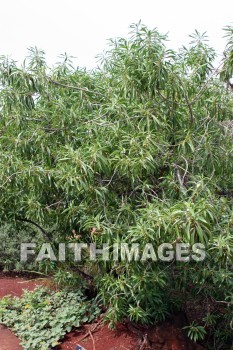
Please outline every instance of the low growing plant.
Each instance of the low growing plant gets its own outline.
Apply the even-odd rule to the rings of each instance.
[[[82,324],[91,322],[100,314],[100,310],[94,301],[86,300],[81,290],[73,292],[69,291],[51,291],[44,287],[38,287],[33,292],[25,291],[22,298],[17,297],[13,298],[7,296],[0,300],[0,322],[10,328],[20,338],[23,349],[27,350],[31,349],[38,350],[49,350],[57,346],[66,333],[71,331],[75,327],[80,327]]]
[[[195,341],[195,342],[199,340],[203,340],[206,334],[205,328],[202,326],[198,325],[194,322],[192,322],[192,324],[186,327],[183,328],[188,330],[188,336],[191,340]]]

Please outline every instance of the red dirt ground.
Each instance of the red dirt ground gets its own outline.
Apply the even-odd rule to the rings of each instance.
[[[24,278],[19,277],[13,278],[9,277],[3,278],[0,277],[0,298],[5,296],[8,295],[16,296],[20,297],[22,294],[24,289],[30,290],[30,291],[34,290],[36,286],[41,285],[41,282],[38,281],[28,280]]]
[[[20,350],[23,348],[19,345],[19,341],[17,338],[11,331],[4,327],[5,326],[0,325],[0,350]]]
[[[144,329],[136,328],[129,324],[120,324],[115,331],[111,331],[106,324],[98,327],[94,330],[83,340],[83,336],[87,334],[95,325],[84,326],[81,330],[77,330],[67,335],[61,345],[57,350],[76,350],[77,345],[81,345],[86,350],[137,350],[141,349],[146,350],[203,350],[205,349],[189,341],[182,332],[182,322],[179,317],[167,322],[165,322],[160,326],[152,327],[146,330]],[[0,273],[0,298],[6,295],[21,296],[24,289],[32,290],[37,286],[45,283],[42,279],[33,280],[28,280],[27,278],[14,276],[15,277],[7,277]],[[16,336],[8,329],[0,325],[0,350],[22,350],[22,349]],[[148,340],[145,343],[146,346],[140,348],[140,339]]]
[[[134,329],[130,330],[127,325],[123,324],[117,327],[117,329],[113,331],[109,330],[108,325],[101,326],[98,330],[91,333],[93,340],[90,335],[84,340],[80,340],[93,326],[85,326],[82,332],[74,332],[66,336],[61,346],[56,349],[59,350],[75,350],[77,345],[81,345],[86,350],[204,350],[204,348],[188,340],[180,327],[178,319],[175,318],[171,321],[164,322],[161,326],[152,327],[147,330],[140,330]],[[142,346],[141,335],[143,334],[145,341],[144,346]]]
[[[74,332],[66,336],[62,345],[56,350],[75,350],[77,345],[81,345],[85,350],[113,350],[117,349],[118,350],[135,350],[138,341],[136,336],[132,333],[125,329],[121,326],[116,330],[111,331],[106,324],[100,327],[97,331],[92,333],[94,341],[95,347],[93,347],[93,342],[90,336],[84,340],[80,341],[80,340],[88,331],[93,326],[89,327],[87,326],[83,327],[82,332]]]

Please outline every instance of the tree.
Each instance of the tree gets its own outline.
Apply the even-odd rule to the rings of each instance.
[[[173,261],[170,266],[163,262],[152,262],[98,261],[98,274],[95,279],[99,297],[108,307],[107,317],[114,323],[127,316],[134,321],[153,322],[163,319],[182,304],[184,296],[194,295],[198,300],[204,296],[218,305],[218,301],[223,301],[225,306],[223,314],[219,319],[223,331],[219,337],[227,343],[230,338],[230,300],[232,293],[232,198],[233,150],[232,135],[227,127],[224,133],[223,123],[232,118],[233,99],[231,94],[222,83],[214,66],[215,52],[208,45],[206,35],[194,32],[190,46],[184,47],[177,52],[166,48],[166,36],[139,24],[131,26],[130,37],[110,41],[110,49],[100,58],[100,67],[92,72],[74,67],[67,56],[53,69],[47,67],[44,52],[30,48],[30,54],[21,68],[5,57],[1,58],[0,73],[1,90],[0,95],[1,114],[0,123],[1,171],[0,216],[2,224],[21,219],[31,220],[48,230],[55,225],[60,239],[69,241],[72,231],[81,236],[82,242],[108,243],[127,242],[139,243],[141,248],[147,243],[152,243],[156,250],[163,242],[204,243],[207,247],[208,258],[201,263],[193,261],[186,265]],[[89,266],[89,273],[94,270],[86,260],[82,264]]]
[[[232,88],[231,80],[233,77],[233,27],[231,26],[226,26],[224,29],[226,33],[225,36],[228,39],[226,48],[224,54],[224,61],[222,69],[220,75],[221,80],[227,82],[228,86],[230,86]]]

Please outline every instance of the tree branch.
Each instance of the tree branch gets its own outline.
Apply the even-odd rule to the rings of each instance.
[[[57,85],[62,87],[76,90],[85,92],[90,93],[92,93],[96,95],[102,96],[104,95],[100,93],[92,90],[90,90],[86,88],[79,87],[71,85],[64,84],[59,82],[52,79],[49,79],[49,80],[52,84]]]
[[[37,227],[42,233],[45,238],[50,241],[50,238],[47,232],[38,224],[29,219],[23,218],[16,218],[17,221],[20,221],[30,223]]]

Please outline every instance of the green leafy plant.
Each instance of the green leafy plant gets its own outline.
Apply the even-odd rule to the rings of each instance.
[[[38,267],[31,259],[26,263],[20,261],[20,244],[24,242],[38,242],[43,241],[43,238],[39,232],[29,225],[25,224],[12,223],[10,224],[5,224],[0,227],[0,240],[2,243],[0,247],[0,268],[6,271],[13,270],[19,271],[26,270],[30,270],[38,269]]]
[[[189,326],[183,328],[188,330],[188,337],[195,342],[202,340],[203,340],[206,334],[205,328],[202,326],[198,325],[194,322]]]
[[[75,327],[79,327],[83,324],[93,321],[100,313],[100,310],[94,302],[85,299],[81,291],[50,291],[45,288],[40,287],[31,292],[25,291],[22,298],[17,298],[5,297],[0,300],[0,322],[13,330],[17,336],[21,339],[21,343],[24,349],[45,350],[49,350],[58,345],[60,341],[66,333],[71,331]]]

